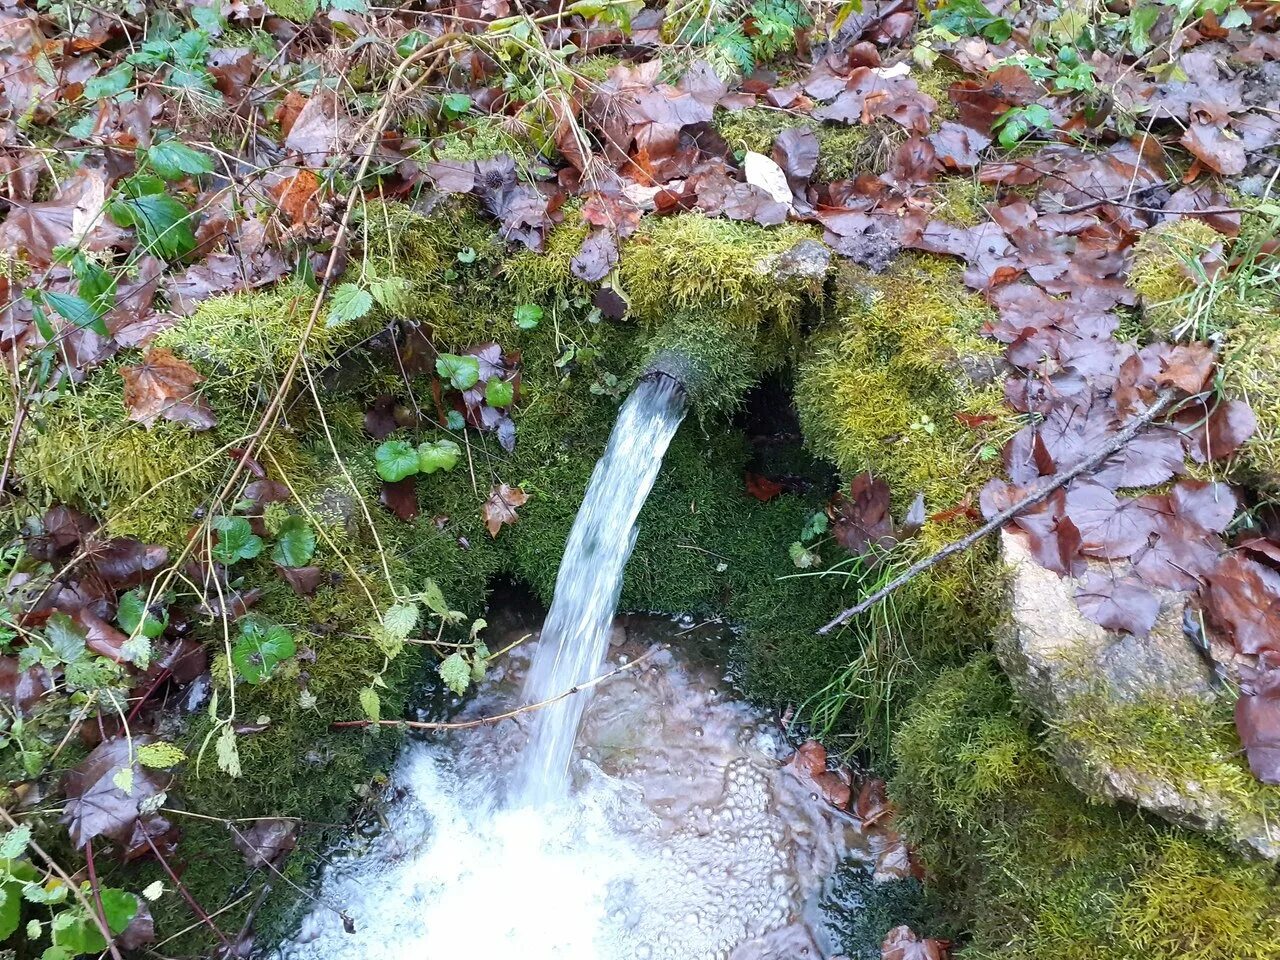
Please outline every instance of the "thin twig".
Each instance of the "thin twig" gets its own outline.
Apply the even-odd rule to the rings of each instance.
[[[817,631],[823,636],[850,619],[874,606],[918,575],[930,569],[948,557],[968,549],[1027,509],[1045,501],[1056,491],[1081,475],[1092,471],[1125,446],[1143,429],[1172,406],[1176,392],[1170,387],[1158,393],[1152,404],[1093,454],[1072,468],[1054,475],[1047,484],[1002,511],[976,530],[907,568],[904,572],[852,607],[845,610]]]
[[[664,644],[652,648],[643,654],[609,672],[577,685],[551,698],[516,708],[503,714],[460,722],[429,722],[394,720],[381,720],[376,722],[371,720],[339,721],[330,724],[330,728],[362,728],[376,725],[424,730],[455,730],[475,728],[497,722],[546,707],[584,690],[590,689],[619,674],[634,668],[668,646]]]
[[[198,903],[183,884],[144,828],[143,836],[158,861],[180,894],[203,924],[213,931],[221,943],[225,946],[230,946],[228,938],[213,921],[211,916]]]

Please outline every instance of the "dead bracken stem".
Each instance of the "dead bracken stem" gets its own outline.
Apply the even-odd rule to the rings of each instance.
[[[422,730],[457,730],[474,728],[494,723],[543,708],[582,691],[592,688],[617,675],[632,669],[668,647],[664,644],[652,648],[636,658],[612,670],[545,700],[522,706],[501,714],[462,722],[430,722],[395,720],[381,720],[376,722],[371,720],[339,721],[330,724],[331,729],[346,728],[362,728],[377,725]]]
[[[1159,392],[1150,406],[1092,454],[1074,467],[1054,475],[1047,484],[1002,511],[976,530],[907,568],[904,572],[855,605],[843,611],[816,632],[824,635],[874,606],[914,578],[947,558],[970,548],[1029,508],[1037,505],[1078,477],[1097,469],[1104,461],[1127,445],[1139,433],[1172,406],[1176,393],[1172,387]]]

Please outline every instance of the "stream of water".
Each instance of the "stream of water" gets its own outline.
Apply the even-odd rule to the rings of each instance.
[[[654,483],[667,447],[685,414],[686,402],[683,387],[664,375],[642,380],[622,407],[605,452],[595,468],[583,502],[571,530],[539,647],[525,683],[525,702],[544,702],[596,676],[606,648],[608,631],[620,595],[626,563],[634,547],[637,518]],[[566,791],[567,773],[586,698],[572,695],[535,712],[529,743],[523,752],[514,781],[513,802],[536,807],[564,797]]]
[[[496,723],[411,743],[401,757],[376,835],[333,852],[314,908],[294,940],[279,947],[276,960],[796,960],[830,956],[817,906],[825,878],[847,857],[868,860],[867,838],[819,801],[780,764],[791,749],[758,709],[725,696],[723,677],[706,659],[687,659],[653,642],[673,639],[670,621],[633,619],[631,630],[617,628],[614,616],[639,514],[687,405],[680,385],[663,375],[642,381],[623,407],[569,536],[552,603],[537,641],[520,645],[493,667],[458,719],[504,715],[515,703],[540,704],[641,656],[644,661],[592,688]],[[506,647],[495,619],[489,646]],[[354,921],[355,933],[344,931],[344,915]]]

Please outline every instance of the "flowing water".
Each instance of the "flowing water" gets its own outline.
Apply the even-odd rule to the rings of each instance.
[[[295,939],[278,948],[276,960],[800,960],[831,955],[817,909],[825,878],[848,857],[869,860],[868,839],[822,803],[780,763],[791,750],[759,710],[725,696],[722,676],[704,659],[689,660],[652,641],[671,638],[670,620],[633,620],[629,638],[613,623],[625,565],[634,545],[636,521],[686,407],[682,388],[667,377],[642,381],[624,405],[575,521],[540,638],[501,658],[458,719],[503,715],[516,703],[549,704],[499,722],[409,744],[396,770],[378,831],[368,840],[334,852],[314,908]],[[645,660],[582,693],[553,698],[642,655]],[[495,618],[489,647],[505,647]],[[355,921],[355,933],[344,931],[344,915]]]
[[[686,411],[685,391],[675,380],[660,374],[642,381],[622,407],[605,452],[594,470],[585,498],[572,526],[539,647],[525,683],[525,701],[531,703],[545,702],[596,676],[605,652],[608,631],[621,591],[625,566],[635,544],[636,520],[653,485],[666,450]],[[561,699],[534,713],[531,735],[515,776],[513,803],[536,806],[563,798],[575,739],[587,697],[577,695]]]
[[[397,766],[376,833],[332,853],[314,907],[295,940],[278,948],[276,960],[812,960],[832,955],[819,908],[826,878],[846,858],[872,862],[874,842],[823,803],[780,762],[792,752],[775,724],[760,710],[734,698],[713,661],[680,649],[687,638],[715,632],[712,647],[728,641],[723,626],[694,629],[663,618],[632,616],[612,628],[603,671],[637,659],[662,641],[674,644],[594,688],[581,723],[570,795],[538,808],[507,805],[501,798],[529,734],[522,717],[409,744]],[[503,659],[457,719],[496,715],[512,707],[536,651],[530,642]],[[529,631],[533,623],[506,623],[496,614],[493,641],[505,643]],[[339,908],[354,920],[356,933],[345,934]]]

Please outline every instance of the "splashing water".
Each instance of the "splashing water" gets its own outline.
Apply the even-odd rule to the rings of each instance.
[[[826,941],[819,906],[824,880],[844,859],[872,860],[871,841],[819,802],[780,762],[790,749],[760,710],[726,696],[717,670],[665,649],[596,688],[581,723],[573,794],[539,808],[506,806],[499,800],[527,735],[521,717],[408,745],[394,775],[380,833],[332,854],[318,895],[322,903],[306,918],[296,939],[279,947],[274,960],[692,960],[817,960],[835,951]],[[486,680],[458,719],[492,716],[510,708],[533,652],[518,647]],[[632,617],[614,631],[605,669],[636,659],[656,641],[671,641],[681,626],[657,617]],[[334,909],[343,909],[355,922],[356,932],[348,935]],[[522,625],[510,625],[511,636],[527,632]],[[495,640],[505,629],[495,616]]]
[[[539,648],[525,684],[526,703],[547,701],[594,677],[604,658],[608,630],[621,592],[624,570],[635,543],[637,518],[654,483],[665,452],[684,415],[687,401],[682,387],[674,379],[659,375],[642,381],[622,407],[605,452],[596,467],[569,536]],[[538,806],[564,797],[574,742],[587,697],[579,693],[551,704],[535,713],[531,734],[516,775],[512,799],[518,804]]]

